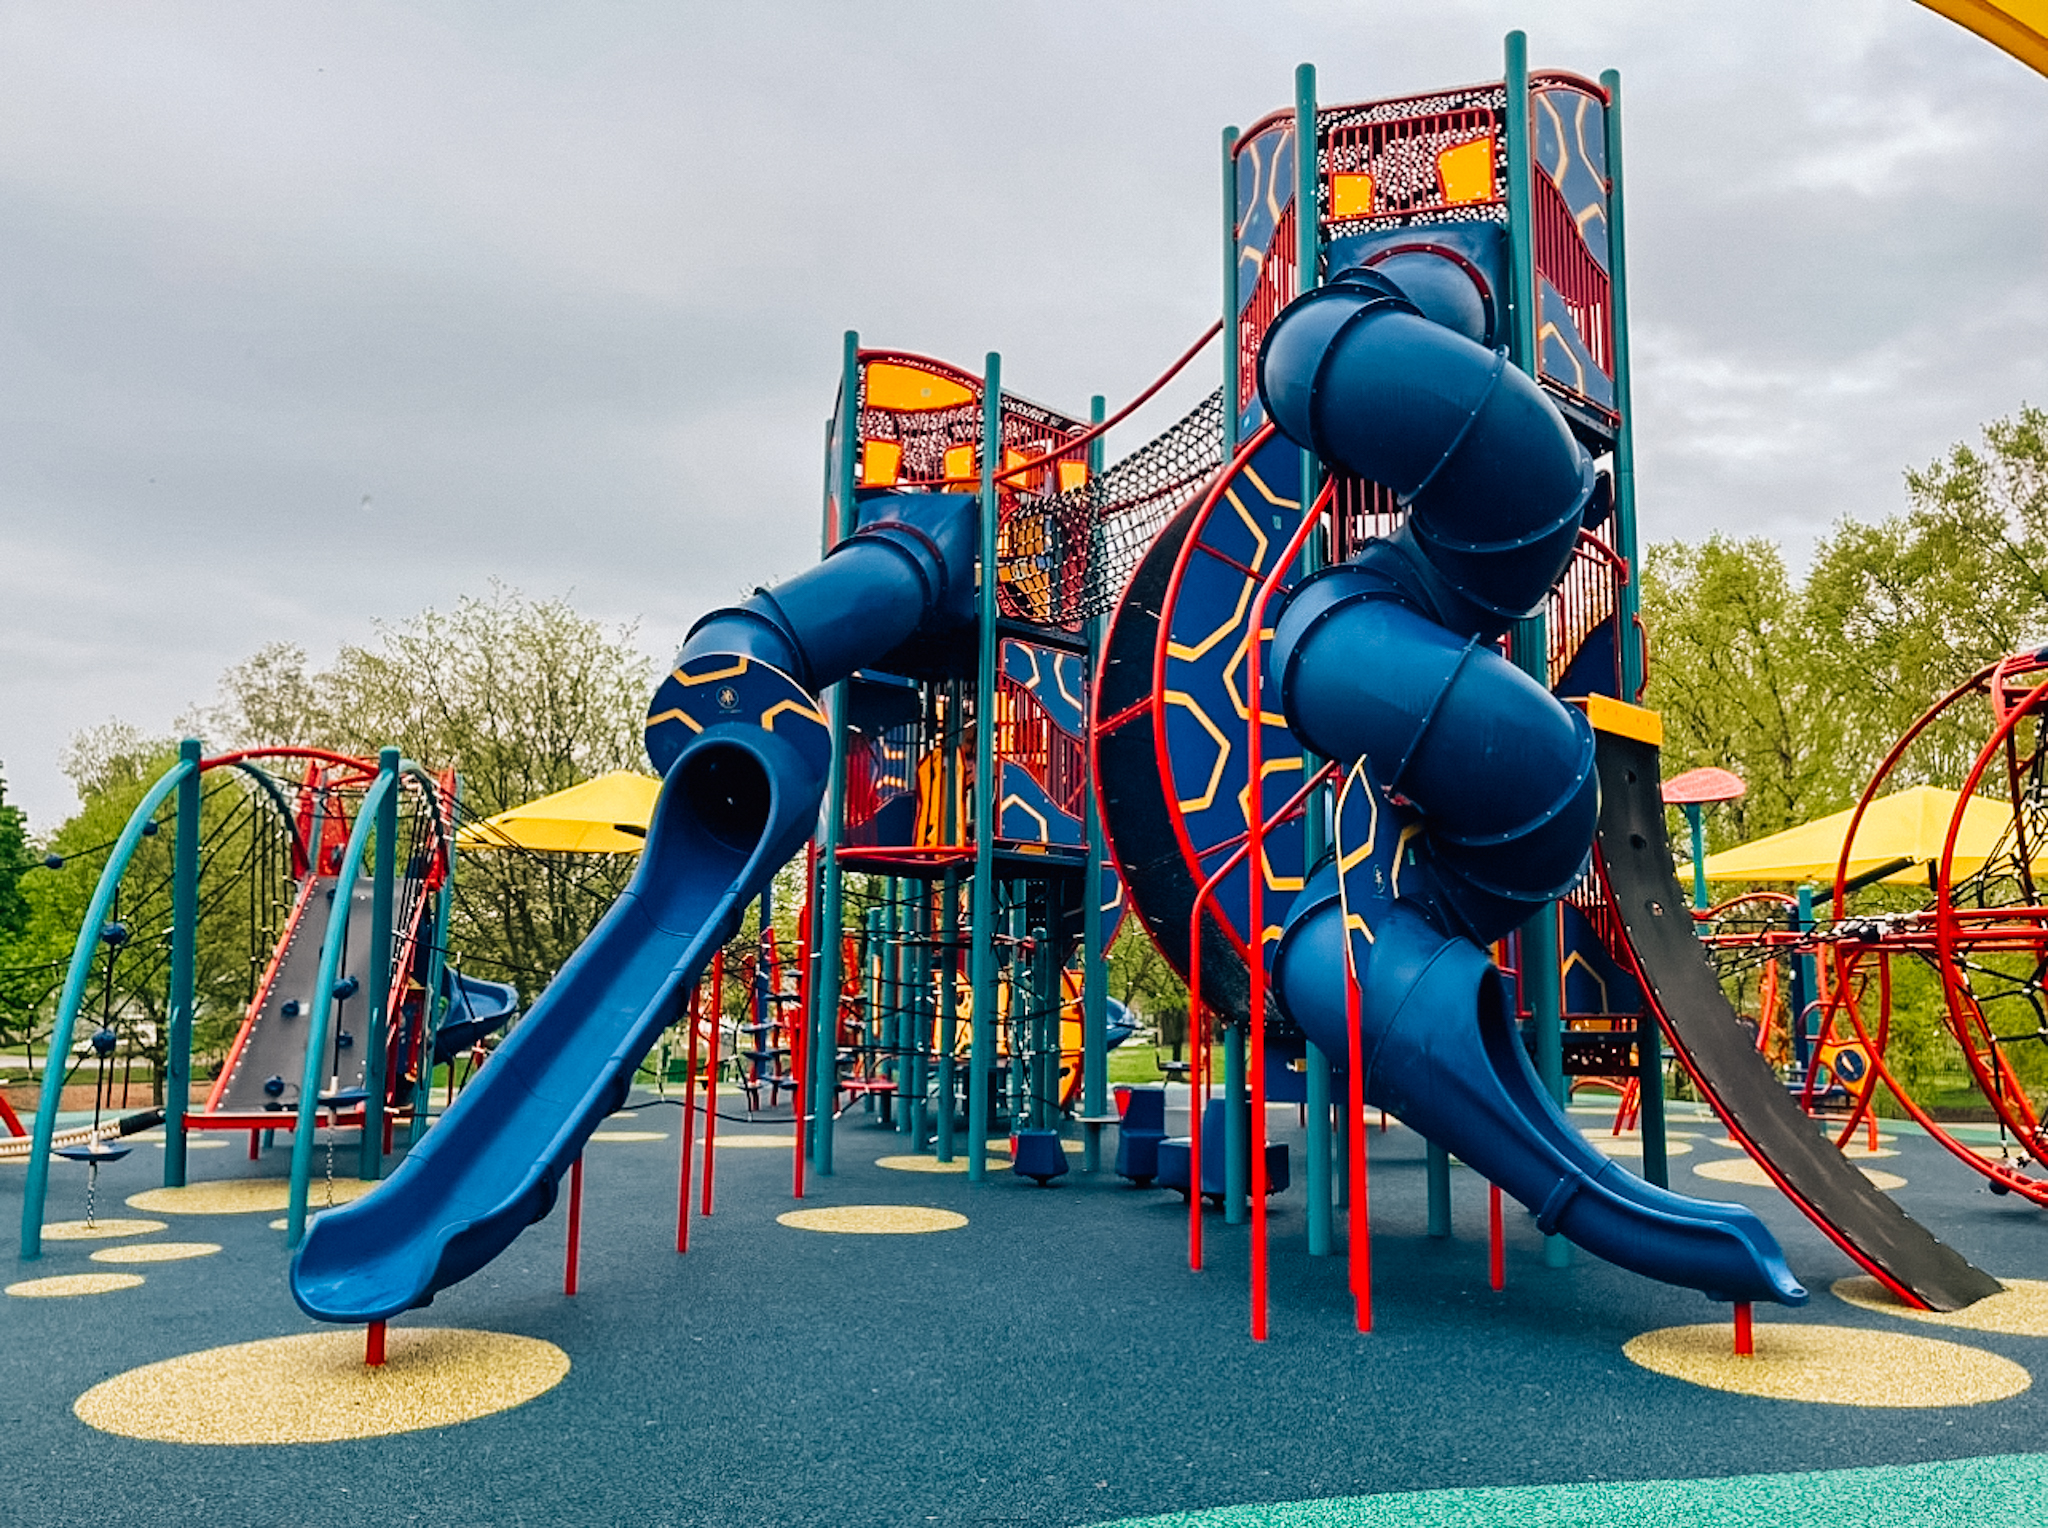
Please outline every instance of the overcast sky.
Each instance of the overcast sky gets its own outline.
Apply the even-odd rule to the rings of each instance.
[[[1220,289],[1217,132],[1289,102],[1294,64],[1315,61],[1328,104],[1499,77],[1502,32],[1525,27],[1536,66],[1623,71],[1641,499],[1648,536],[1770,533],[1799,558],[1834,520],[1899,509],[1902,471],[2048,392],[2048,82],[1909,0],[1542,0],[912,3],[129,3],[11,0],[0,21],[0,764],[38,829],[74,808],[56,760],[72,732],[112,717],[162,731],[257,646],[286,638],[323,661],[339,644],[498,580],[639,626],[648,650],[667,655],[695,614],[815,559],[821,442],[843,330],[973,365],[995,348],[1015,389],[1070,409],[1140,388],[1211,319]],[[1111,441],[1115,457],[1172,416],[1165,408]]]

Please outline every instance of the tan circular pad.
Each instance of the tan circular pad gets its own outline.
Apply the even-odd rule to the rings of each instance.
[[[139,1439],[201,1445],[303,1444],[375,1437],[452,1425],[511,1409],[553,1389],[569,1372],[569,1357],[552,1343],[522,1336],[460,1329],[393,1327],[387,1333],[386,1363],[377,1369],[364,1364],[365,1334],[359,1327],[219,1347],[144,1366],[111,1378],[85,1392],[72,1406],[79,1419],[102,1431]]]
[[[1857,1276],[1842,1279],[1832,1286],[1832,1292],[1847,1303],[1865,1309],[1950,1328],[2013,1336],[2048,1337],[2048,1282],[2013,1278],[2000,1279],[2006,1289],[1952,1313],[1909,1308],[1872,1276]]]
[[[1747,1156],[1741,1158],[1713,1160],[1694,1165],[1692,1172],[1714,1181],[1748,1186],[1767,1187],[1775,1186],[1762,1168]],[[1863,1175],[1873,1186],[1882,1190],[1892,1190],[1905,1186],[1906,1180],[1898,1175],[1872,1168],[1860,1168]]]
[[[219,1253],[222,1249],[219,1244],[203,1242],[143,1242],[105,1248],[90,1254],[90,1261],[109,1264],[139,1264],[178,1261],[205,1257]]]
[[[41,1231],[45,1241],[65,1241],[110,1239],[150,1234],[167,1229],[167,1223],[161,1220],[139,1219],[103,1219],[89,1224],[83,1221],[58,1222],[45,1225]]]
[[[598,1130],[588,1138],[593,1141],[618,1142],[648,1142],[668,1139],[666,1132],[631,1130]]]
[[[289,1181],[281,1178],[240,1178],[197,1183],[177,1188],[160,1188],[131,1195],[126,1202],[130,1207],[157,1213],[189,1215],[279,1212],[289,1208]],[[331,1185],[333,1205],[353,1201],[377,1187],[377,1182],[338,1177]],[[329,1185],[326,1178],[316,1176],[309,1185],[308,1206],[310,1212],[329,1207]]]
[[[54,1298],[90,1295],[137,1287],[145,1282],[142,1276],[134,1274],[106,1273],[86,1273],[46,1277],[24,1281],[6,1286],[5,1294],[19,1298]]]
[[[794,1149],[794,1136],[734,1136],[718,1135],[714,1137],[715,1146],[720,1149],[756,1148],[761,1149]]]
[[[968,1225],[968,1218],[955,1212],[920,1206],[894,1205],[860,1205],[810,1209],[785,1212],[777,1217],[778,1223],[794,1228],[820,1232],[875,1235],[917,1234],[957,1229]]]
[[[1589,1143],[1600,1153],[1611,1158],[1633,1159],[1642,1157],[1644,1153],[1643,1143],[1639,1137],[1587,1136]],[[1693,1148],[1684,1141],[1668,1138],[1666,1146],[1667,1156],[1672,1157],[1689,1154]]]
[[[968,1171],[969,1164],[964,1158],[942,1162],[935,1158],[916,1155],[892,1155],[876,1159],[875,1166],[898,1171],[940,1174],[960,1174]]]
[[[1625,1356],[1643,1368],[1708,1388],[1755,1397],[1869,1408],[1936,1408],[1976,1405],[2010,1398],[2026,1390],[2031,1382],[2027,1369],[1996,1354],[1950,1342],[1887,1331],[1833,1326],[1758,1322],[1754,1329],[1755,1355],[1744,1358],[1733,1353],[1733,1326],[1728,1323],[1663,1328],[1642,1334],[1624,1345]]]

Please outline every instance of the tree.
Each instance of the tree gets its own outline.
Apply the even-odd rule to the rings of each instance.
[[[609,629],[558,599],[537,601],[501,586],[486,597],[463,597],[451,613],[428,609],[401,623],[379,626],[373,645],[343,647],[329,668],[309,672],[304,650],[286,642],[267,646],[222,676],[220,704],[202,715],[208,732],[233,747],[300,744],[363,756],[392,745],[430,769],[453,767],[460,773],[463,819],[477,820],[613,770],[646,768],[640,735],[654,674],[630,627]],[[482,976],[515,981],[530,998],[548,982],[623,888],[634,866],[633,857],[544,854],[502,848],[463,856],[451,953]]]

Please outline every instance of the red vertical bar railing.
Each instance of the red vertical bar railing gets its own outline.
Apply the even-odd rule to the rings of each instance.
[[[1327,482],[1259,586],[1249,611],[1246,661],[1248,805],[1247,817],[1249,977],[1250,1164],[1251,1218],[1251,1335],[1256,1342],[1266,1340],[1268,1319],[1267,1280],[1267,1210],[1265,1032],[1267,985],[1264,953],[1265,819],[1263,808],[1263,736],[1265,724],[1263,685],[1264,621],[1268,605],[1336,499],[1334,480]]]
[[[1347,1090],[1351,1176],[1349,1212],[1348,1262],[1356,1328],[1362,1333],[1370,1333],[1372,1325],[1368,1142],[1364,1100],[1360,989],[1352,956],[1351,937],[1347,919],[1345,934],[1345,972],[1348,1067]]]
[[[805,902],[799,914],[797,936],[798,980],[798,1022],[790,1028],[791,1074],[793,1085],[794,1142],[792,1177],[794,1199],[804,1198],[805,1118],[811,1096],[809,1042],[813,1004],[814,975],[811,945],[811,925],[814,893],[817,885],[818,851],[815,838],[806,850]]]
[[[688,1252],[690,1199],[692,1183],[698,1041],[703,992],[700,984],[693,988],[688,1011],[683,1106],[677,1208],[676,1250],[680,1255]]]
[[[1198,890],[1190,915],[1189,994],[1189,1030],[1193,1043],[1193,1064],[1190,1071],[1190,1227],[1189,1231],[1190,1269],[1199,1270],[1202,1265],[1201,1181],[1202,1107],[1208,1072],[1208,1036],[1201,1005],[1202,919],[1223,879],[1249,855],[1251,837],[1248,832]],[[1327,765],[1308,780],[1271,818],[1267,827],[1295,817],[1313,790],[1332,776],[1335,768]]]
[[[715,1141],[717,1114],[717,1078],[720,1061],[719,1043],[722,1026],[724,979],[724,952],[722,948],[714,954],[708,1023],[703,1144],[704,1152],[701,1187],[700,1214],[708,1218],[713,1212],[715,1181]],[[691,1050],[694,1058],[694,1036]]]

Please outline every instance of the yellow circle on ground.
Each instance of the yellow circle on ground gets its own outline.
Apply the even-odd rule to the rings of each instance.
[[[718,1135],[714,1137],[716,1148],[794,1149],[794,1136],[732,1136]]]
[[[1611,1158],[1640,1158],[1644,1152],[1643,1143],[1639,1137],[1592,1136],[1587,1138],[1590,1144],[1600,1153]],[[1682,1140],[1667,1140],[1666,1147],[1667,1156],[1677,1156],[1689,1154],[1693,1148]]]
[[[89,1223],[82,1221],[57,1222],[45,1225],[42,1231],[43,1240],[64,1241],[108,1239],[149,1234],[167,1229],[167,1223],[159,1220],[131,1219],[105,1219]]]
[[[204,1257],[219,1253],[222,1249],[219,1244],[200,1242],[148,1242],[104,1248],[91,1254],[90,1261],[113,1264],[133,1264],[176,1261]]]
[[[227,1143],[219,1140],[196,1140],[187,1138],[186,1145],[187,1150],[225,1149]],[[159,1149],[167,1149],[167,1141],[158,1138],[152,1143]]]
[[[2048,1282],[2015,1278],[2001,1279],[2006,1289],[1955,1312],[1939,1312],[1909,1308],[1872,1276],[1857,1276],[1842,1279],[1832,1286],[1832,1292],[1847,1303],[1865,1309],[1946,1327],[2006,1335],[2048,1337]]]
[[[1848,1158],[1865,1160],[1898,1156],[1899,1152],[1895,1149],[1882,1146],[1873,1147],[1860,1143],[1852,1143],[1841,1148],[1842,1154]]]
[[[969,1164],[963,1157],[943,1162],[933,1157],[917,1155],[892,1155],[876,1159],[876,1166],[900,1171],[942,1174],[955,1174],[968,1172]]]
[[[593,1133],[588,1139],[595,1141],[622,1142],[640,1142],[667,1140],[666,1132],[614,1130],[600,1130]]]
[[[100,1273],[83,1273],[48,1277],[19,1282],[6,1287],[5,1294],[21,1298],[51,1298],[89,1295],[137,1287],[145,1282],[142,1276],[134,1274]]]
[[[1996,1354],[1950,1342],[1886,1331],[1806,1324],[1756,1324],[1753,1357],[1734,1355],[1732,1324],[1718,1323],[1665,1328],[1641,1334],[1624,1345],[1624,1355],[1641,1367],[1698,1385],[1742,1395],[1869,1408],[1930,1408],[1975,1405],[2009,1398],[2026,1390],[2031,1382],[2027,1369]]]
[[[1775,1186],[1761,1166],[1746,1156],[1734,1159],[1719,1159],[1695,1165],[1691,1170],[1698,1175],[1718,1182],[1761,1187]],[[1907,1180],[1900,1176],[1877,1169],[1861,1168],[1862,1175],[1879,1189],[1890,1190],[1903,1187]]]
[[[929,1233],[960,1228],[968,1224],[968,1218],[955,1212],[920,1206],[897,1205],[858,1205],[810,1209],[785,1212],[777,1217],[778,1223],[794,1228],[820,1232],[880,1235]]]
[[[364,1364],[365,1338],[361,1329],[321,1332],[220,1347],[144,1366],[111,1378],[85,1392],[72,1406],[80,1420],[105,1432],[153,1441],[224,1445],[315,1443],[389,1435],[461,1423],[510,1409],[553,1389],[570,1370],[569,1357],[551,1342],[508,1334],[454,1329],[391,1327],[383,1367]]]
[[[134,1208],[161,1213],[194,1215],[275,1212],[289,1208],[289,1181],[281,1178],[241,1178],[191,1184],[183,1187],[154,1189],[130,1196],[126,1202]],[[337,1177],[331,1184],[332,1205],[359,1199],[377,1186],[377,1182]],[[309,1210],[329,1208],[329,1183],[323,1178],[316,1178],[309,1184]]]

